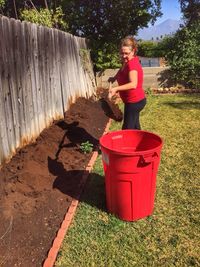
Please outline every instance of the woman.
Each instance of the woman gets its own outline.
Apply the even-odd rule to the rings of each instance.
[[[111,98],[117,93],[119,93],[121,98],[124,103],[124,120],[123,124],[122,129],[141,129],[140,124],[139,117],[140,111],[144,108],[146,104],[146,100],[145,95],[143,88],[143,71],[138,57],[136,56],[137,46],[136,42],[133,37],[128,36],[123,39],[121,43],[120,53],[122,61],[122,66],[115,76],[116,77],[110,77],[108,81],[113,83],[116,79],[119,86],[111,88],[109,88],[109,97]]]

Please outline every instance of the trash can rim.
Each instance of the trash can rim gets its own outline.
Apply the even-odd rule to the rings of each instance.
[[[100,145],[100,147],[102,147],[107,150],[109,150],[110,153],[124,155],[131,155],[129,156],[137,155],[141,155],[141,154],[145,155],[150,153],[154,153],[156,149],[161,149],[163,144],[163,139],[158,135],[154,133],[149,131],[132,129],[126,129],[128,130],[123,130],[111,131],[105,134],[101,137],[99,141]],[[160,146],[159,144],[156,148],[144,150],[129,152],[122,151],[115,149],[111,149],[103,145],[102,146],[101,140],[106,136],[113,133],[119,134],[124,131],[127,131],[142,132],[156,136],[159,140],[160,138]]]

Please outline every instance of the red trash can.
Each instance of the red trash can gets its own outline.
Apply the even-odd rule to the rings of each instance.
[[[102,154],[102,158],[105,176],[106,202],[108,211],[123,220],[128,221],[134,221],[143,218],[152,214],[154,206],[154,202],[156,187],[156,177],[160,161],[160,157],[163,141],[159,136],[153,133],[141,130],[121,130],[108,133],[100,138],[100,143]]]

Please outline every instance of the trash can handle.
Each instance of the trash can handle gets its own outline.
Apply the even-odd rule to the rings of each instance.
[[[154,161],[156,157],[157,159],[158,155],[155,151],[154,154],[149,155],[145,157],[146,156],[142,156],[143,162],[148,163],[150,163]]]

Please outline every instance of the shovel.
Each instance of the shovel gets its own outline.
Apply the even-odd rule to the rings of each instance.
[[[102,96],[101,103],[102,101],[102,107],[107,116],[113,119],[113,120],[121,122],[123,119],[123,114],[119,108],[117,103],[116,102],[116,97],[110,95],[108,91],[106,89],[106,91]],[[109,84],[109,90],[112,86],[111,81]]]

